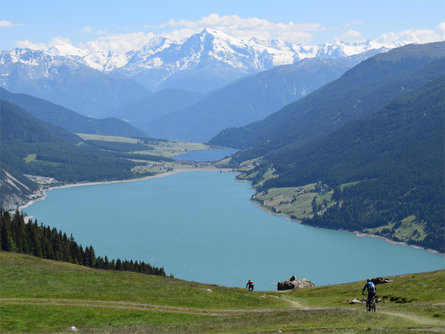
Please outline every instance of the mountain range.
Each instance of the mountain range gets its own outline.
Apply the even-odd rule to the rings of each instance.
[[[135,124],[153,137],[178,140],[205,142],[226,128],[240,126],[265,118],[289,103],[293,102],[306,95],[332,80],[336,79],[347,70],[360,62],[365,56],[360,55],[348,57],[327,59],[314,58],[305,59],[291,65],[282,65],[266,71],[240,79],[224,87],[206,95],[197,103],[169,113],[141,124]]]
[[[419,45],[409,45],[369,58],[351,69],[337,79],[264,119],[244,127],[225,130],[211,140],[212,144],[226,145],[244,149],[232,156],[228,166],[241,168],[241,178],[252,181],[258,194],[276,193],[281,189],[296,189],[292,202],[280,201],[288,208],[299,195],[299,189],[311,184],[318,184],[324,187],[312,200],[312,210],[309,216],[301,217],[304,223],[327,228],[344,229],[376,234],[398,241],[405,241],[444,252],[443,240],[445,231],[443,226],[444,208],[444,140],[445,42]]]
[[[300,145],[327,134],[342,126],[347,122],[358,118],[373,110],[437,77],[443,68],[443,57],[445,53],[445,42],[439,42],[420,45],[409,45],[376,55],[362,62],[345,73],[340,77],[301,99],[288,105],[264,119],[246,126],[224,130],[209,142],[213,144],[245,149],[252,146],[252,156],[258,156],[256,150],[275,150],[289,144]],[[242,153],[247,156],[249,149]]]
[[[276,40],[266,41],[255,39],[244,41],[217,31],[205,29],[180,43],[160,37],[155,37],[141,48],[122,53],[107,51],[90,51],[72,47],[54,46],[46,50],[17,49],[0,51],[0,86],[14,93],[24,93],[43,98],[88,116],[97,117],[121,106],[143,98],[155,92],[168,88],[179,89],[203,93],[220,88],[236,80],[282,65],[293,64],[308,58],[342,58],[373,50],[373,52],[386,50],[388,46],[369,42],[365,43],[337,43],[318,46],[308,46]]]
[[[147,134],[126,122],[116,118],[97,119],[88,117],[75,112],[64,107],[39,98],[34,97],[26,94],[14,94],[0,87],[0,100],[12,102],[38,119],[42,120],[65,129],[73,133],[98,134],[115,136],[138,137],[147,137]]]

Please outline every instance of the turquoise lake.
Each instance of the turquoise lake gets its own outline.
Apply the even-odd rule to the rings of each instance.
[[[173,158],[177,160],[196,161],[218,161],[223,159],[239,151],[238,149],[230,148],[224,148],[222,149],[204,150],[192,151],[179,155],[178,155]]]
[[[275,290],[277,281],[285,280],[294,275],[312,280],[317,285],[324,285],[362,280],[368,277],[384,276],[444,269],[445,259],[438,255],[407,246],[390,244],[378,238],[358,237],[349,232],[320,229],[299,224],[261,210],[249,199],[253,193],[249,183],[236,181],[233,173],[207,172],[185,172],[141,181],[55,189],[47,192],[47,198],[23,210],[46,225],[58,228],[68,234],[72,233],[76,241],[84,246],[92,244],[97,255],[125,259],[142,260],[165,268],[166,273],[182,279],[228,286],[244,287],[248,279],[252,279],[257,290]]]

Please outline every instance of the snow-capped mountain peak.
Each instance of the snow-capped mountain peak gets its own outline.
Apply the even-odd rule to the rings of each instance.
[[[16,49],[0,52],[0,75],[7,77],[11,71],[11,67],[4,64],[19,62],[29,67],[37,68],[43,63],[47,64],[47,68],[51,67],[51,62],[58,63],[65,61],[73,66],[83,65],[99,71],[134,79],[148,88],[155,90],[167,80],[190,71],[203,71],[212,72],[225,80],[232,80],[247,74],[251,74],[280,65],[291,64],[307,58],[340,58],[365,52],[374,49],[380,49],[386,46],[375,42],[361,42],[351,43],[337,42],[314,46],[288,42],[276,39],[267,41],[256,38],[245,40],[230,36],[220,31],[206,28],[181,42],[175,42],[161,36],[155,36],[141,47],[124,53],[115,51],[74,47],[69,40],[61,39],[45,50]]]

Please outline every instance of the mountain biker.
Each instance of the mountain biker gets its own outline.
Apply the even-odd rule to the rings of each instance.
[[[246,288],[249,290],[253,291],[254,289],[254,285],[252,280],[249,280],[246,285]]]
[[[376,288],[374,283],[368,278],[366,283],[362,290],[362,294],[364,294],[364,292],[367,288],[368,292],[368,297],[367,302],[368,304],[372,301],[370,300],[376,296]]]

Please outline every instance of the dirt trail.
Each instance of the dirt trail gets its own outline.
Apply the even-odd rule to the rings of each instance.
[[[382,310],[378,313],[382,313],[390,316],[399,317],[416,323],[420,325],[436,325],[434,326],[442,325],[445,331],[445,321],[441,320],[437,320],[425,317],[420,315],[416,315],[404,313],[394,312]]]
[[[174,313],[214,316],[228,316],[249,313],[269,313],[279,311],[283,311],[295,309],[294,307],[290,309],[271,309],[267,308],[253,309],[208,309],[189,307],[174,306],[150,304],[130,302],[112,301],[89,300],[71,299],[59,299],[37,298],[0,298],[0,303],[6,305],[36,305],[59,306],[92,307],[118,309],[123,309],[145,311]]]
[[[209,309],[189,307],[149,304],[132,302],[94,300],[45,298],[0,298],[0,304],[7,305],[34,305],[57,306],[86,307],[133,310],[152,312],[159,312],[200,315],[205,316],[220,316],[227,317],[251,313],[267,313],[293,311],[311,311],[331,309],[340,309],[335,307],[306,307],[296,300],[285,297],[281,299],[289,304],[289,308],[279,308],[235,309]],[[429,326],[441,326],[445,332],[445,321],[433,319],[419,315],[380,310],[377,312],[394,317],[399,317],[413,322],[420,325]],[[353,311],[358,311],[357,309],[349,308],[341,308]]]

